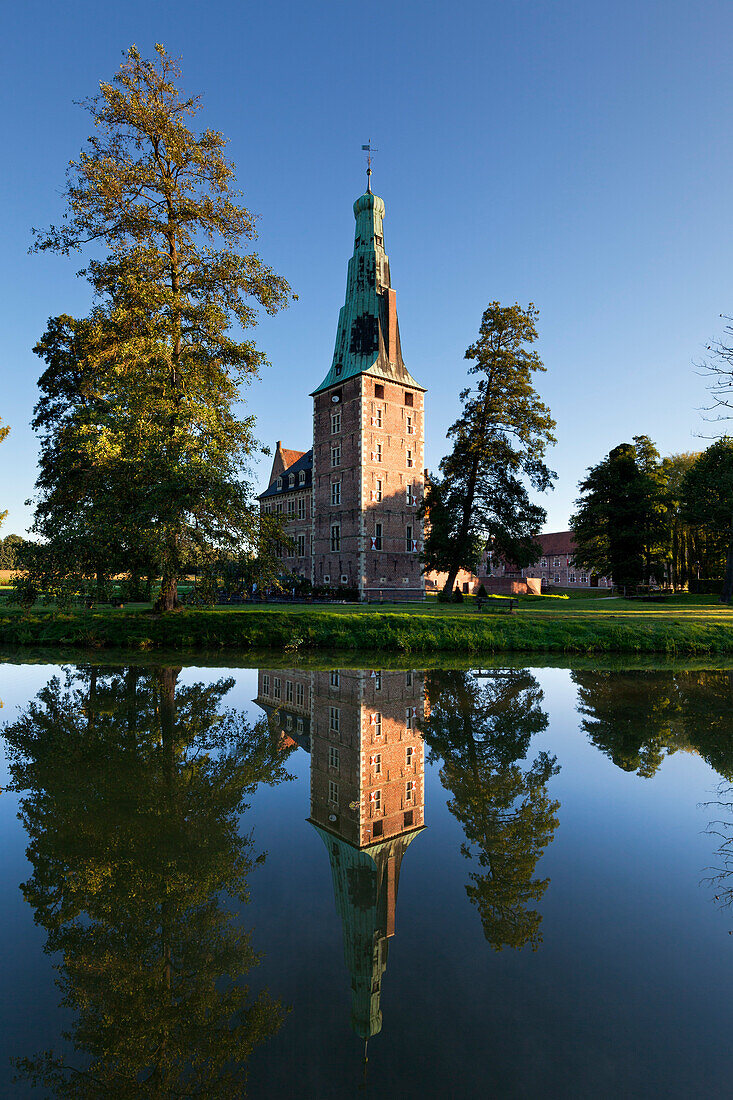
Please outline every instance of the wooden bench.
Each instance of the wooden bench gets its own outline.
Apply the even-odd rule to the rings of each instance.
[[[517,613],[517,607],[518,599],[511,597],[508,600],[504,599],[499,600],[480,597],[476,597],[476,608],[477,612],[485,612],[490,611],[494,613],[513,615]]]

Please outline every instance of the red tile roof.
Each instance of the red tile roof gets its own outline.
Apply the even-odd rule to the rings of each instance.
[[[308,452],[303,452],[289,449],[281,448],[281,452],[284,464],[284,469],[287,470],[306,454]]]

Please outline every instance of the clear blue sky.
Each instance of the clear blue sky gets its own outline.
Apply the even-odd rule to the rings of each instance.
[[[259,253],[291,282],[300,299],[286,312],[259,325],[258,339],[273,365],[246,394],[263,442],[307,449],[312,431],[309,394],[328,370],[353,238],[352,200],[365,188],[361,144],[371,138],[378,148],[373,187],[387,202],[386,234],[407,367],[428,388],[427,463],[435,468],[445,450],[445,430],[457,413],[466,349],[489,300],[535,302],[540,310],[540,353],[548,369],[538,383],[558,422],[558,444],[550,457],[561,478],[547,499],[549,529],[565,528],[582,472],[620,441],[647,432],[665,453],[699,448],[704,385],[691,365],[721,328],[720,313],[733,312],[733,141],[731,134],[733,7],[729,2],[550,0],[336,2],[129,0],[119,4],[26,1],[3,7],[3,199],[1,284],[3,364],[0,415],[13,429],[0,451],[0,507],[11,509],[2,534],[26,529],[37,451],[28,426],[41,367],[30,350],[51,314],[84,312],[91,302],[76,257],[27,256],[31,227],[59,219],[65,167],[89,134],[88,115],[74,104],[112,76],[130,42],[150,55],[157,40],[182,59],[186,89],[205,96],[201,121],[226,133],[248,207],[260,215]]]

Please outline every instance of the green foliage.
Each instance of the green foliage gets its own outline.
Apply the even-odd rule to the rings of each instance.
[[[463,827],[466,839],[461,851],[477,870],[470,871],[467,897],[477,906],[487,941],[497,951],[507,946],[518,950],[528,944],[535,950],[541,941],[541,914],[531,906],[541,898],[550,880],[533,878],[538,860],[556,830],[558,802],[548,798],[547,783],[559,770],[555,758],[541,751],[530,765],[524,766],[532,737],[545,730],[549,721],[541,706],[543,695],[533,675],[527,670],[506,670],[480,678],[468,672],[442,672],[426,676],[426,687],[431,710],[422,731],[433,758],[442,758],[441,782],[452,793],[448,807]]]
[[[703,578],[722,578],[726,572],[726,564],[733,540],[733,438],[723,437],[710,445],[685,472],[681,487],[681,512],[683,520],[691,526],[698,554],[696,562]]]
[[[485,587],[483,583],[481,583],[478,590],[477,595],[478,597],[485,598],[487,597],[487,592]]]
[[[113,81],[100,83],[100,95],[86,103],[96,129],[86,148],[69,169],[65,223],[36,235],[36,248],[67,253],[92,242],[103,247],[84,270],[99,303],[88,319],[53,318],[36,350],[47,362],[35,422],[43,447],[35,531],[50,543],[58,568],[85,572],[137,568],[140,573],[162,575],[160,608],[172,609],[184,562],[198,550],[224,549],[256,555],[261,539],[278,526],[261,519],[243,474],[254,450],[253,419],[236,415],[244,384],[252,380],[266,360],[251,340],[235,339],[231,327],[252,328],[258,304],[271,314],[286,305],[290,287],[254,254],[239,254],[241,243],[255,238],[254,216],[237,201],[233,166],[224,158],[225,138],[210,128],[196,135],[186,123],[201,107],[198,99],[184,97],[177,86],[181,70],[159,45],[155,62],[142,59],[133,46]]]
[[[27,540],[16,534],[7,534],[4,539],[0,539],[0,569],[7,570],[11,570],[17,567],[18,557],[18,553],[27,544]]]
[[[591,468],[580,485],[581,496],[576,502],[577,509],[569,523],[577,546],[573,556],[578,567],[613,578],[615,586],[633,587],[656,580],[658,584],[665,580],[670,541],[664,469],[654,445],[647,436],[637,436],[631,444],[625,443],[615,447],[601,463]]]
[[[451,602],[458,604],[464,603],[464,597],[462,591],[456,586],[453,591],[451,598]]]
[[[248,902],[248,876],[265,857],[256,852],[252,833],[239,827],[249,797],[260,783],[276,784],[286,778],[276,730],[262,721],[251,727],[237,712],[221,710],[221,701],[234,680],[178,686],[176,668],[100,670],[92,667],[68,675],[65,686],[53,678],[15,723],[5,729],[13,788],[20,793],[20,816],[31,840],[28,854],[33,874],[21,888],[47,938],[46,951],[55,956],[63,1007],[71,1013],[71,1058],[50,1052],[18,1059],[18,1077],[57,1095],[84,1100],[101,1097],[244,1095],[249,1055],[282,1023],[284,1009],[264,992],[251,996],[243,978],[260,960],[235,912]]]
[[[437,505],[436,534],[432,534],[432,515],[425,545],[425,560],[435,568],[448,571],[445,590],[451,592],[460,566],[468,566],[478,543],[522,567],[536,560],[541,550],[535,540],[547,513],[528,499],[527,483],[537,491],[547,491],[556,476],[544,462],[545,449],[554,442],[555,423],[533,387],[533,373],[546,370],[537,354],[526,347],[537,339],[535,307],[503,306],[493,301],[483,313],[478,339],[467,350],[464,357],[473,362],[468,371],[476,384],[461,391],[462,412],[447,433],[454,449],[440,463],[442,478],[434,499]]]

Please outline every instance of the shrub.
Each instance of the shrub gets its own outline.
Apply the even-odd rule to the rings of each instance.
[[[454,590],[451,598],[453,603],[464,603],[464,598],[463,594],[457,586]]]
[[[477,592],[477,596],[482,598],[486,598],[488,594],[486,588],[482,582]]]

